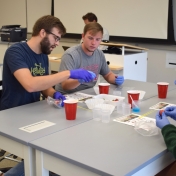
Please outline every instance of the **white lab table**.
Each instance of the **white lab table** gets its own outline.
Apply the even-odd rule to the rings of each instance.
[[[79,176],[83,175],[86,176],[92,176],[96,175],[107,176],[111,175],[116,176],[122,175],[129,176],[145,176],[154,175],[174,161],[174,158],[170,152],[168,152],[161,133],[158,135],[150,137],[145,137],[137,133],[132,126],[127,125],[112,121],[113,119],[120,116],[117,112],[113,112],[111,116],[111,122],[106,124],[91,120],[73,127],[55,133],[31,142],[30,143],[31,147],[36,149],[37,163],[37,175],[49,176],[46,171],[50,170],[64,176],[75,175]],[[142,102],[140,115],[148,113],[148,117],[155,118],[156,111],[148,109],[159,102],[163,102],[174,103],[176,96],[176,90],[168,92],[167,99],[160,99],[156,96],[148,99]],[[170,122],[176,126],[176,122],[170,118]]]
[[[64,108],[58,109],[54,107],[47,104],[46,100],[42,101],[6,110],[0,111],[0,148],[5,150],[18,156],[24,159],[25,169],[25,176],[35,176],[35,157],[34,159],[35,154],[33,149],[28,145],[30,141],[32,141],[43,137],[56,132],[60,130],[64,130],[65,129],[92,119],[91,111],[83,109],[78,107],[77,118],[76,120],[72,121],[65,120],[65,115]],[[19,128],[32,124],[43,121],[43,119],[56,124],[54,125],[32,133],[30,133],[20,130]]]
[[[72,121],[67,121],[65,118],[65,114],[64,109],[58,109],[48,105],[45,100],[38,102],[2,111],[0,111],[0,138],[1,142],[0,144],[0,148],[4,149],[24,159],[25,163],[25,176],[31,176],[35,175],[35,165],[34,167],[35,159],[35,154],[34,149],[29,146],[29,142],[33,145],[35,149],[38,144],[33,143],[33,141],[37,141],[52,134],[54,135],[57,132],[63,132],[68,129],[74,126],[79,126],[78,131],[85,127],[85,130],[83,130],[81,135],[86,135],[85,132],[89,134],[90,139],[92,134],[96,135],[96,130],[100,127],[100,134],[103,134],[104,124],[99,123],[95,124],[92,120],[92,115],[91,111],[80,107],[78,107],[77,116],[76,120]],[[147,92],[145,97],[150,100],[153,96],[157,96],[157,89],[153,89],[157,86],[153,83],[148,83],[137,81],[126,80],[122,88],[126,90],[126,86],[134,87],[141,90],[146,90]],[[19,128],[35,123],[39,122],[45,120],[55,123],[55,125],[32,133],[28,133],[19,129]],[[133,129],[124,125],[121,125],[117,123],[111,122],[104,127],[112,126],[111,125],[115,126],[114,130],[118,129],[118,132],[121,128],[132,135]],[[65,150],[66,148],[65,139],[62,141],[58,135],[58,139],[50,143],[46,140],[46,148],[49,144],[54,147],[55,142],[58,142],[56,148],[59,147],[59,144],[65,144]],[[96,93],[92,89],[88,89],[81,92],[88,93],[92,95]],[[75,134],[73,130],[72,137],[74,141],[78,140],[76,136],[79,136],[76,129]],[[81,136],[79,144],[84,146],[84,140]],[[49,154],[57,152],[51,147]],[[176,88],[175,86],[171,87],[170,85],[169,90]],[[112,117],[115,117],[117,115],[114,111]],[[38,160],[43,161],[43,159],[37,157],[37,161]],[[46,156],[49,149],[46,149]],[[47,172],[44,173],[48,174],[48,170],[43,170]],[[91,142],[93,145],[96,140]],[[85,105],[81,104],[79,105],[85,107]],[[77,143],[73,144],[70,145],[77,145]],[[114,87],[112,84],[112,91]],[[45,151],[43,147],[42,152]],[[111,135],[112,131],[108,134]],[[128,136],[124,136],[125,139]],[[162,139],[161,135],[160,137],[161,141]],[[37,156],[40,152],[37,152]],[[88,121],[91,122],[84,123]],[[88,126],[84,124],[89,124]],[[68,140],[70,137],[68,135]],[[43,142],[40,143],[43,145]],[[98,137],[97,140],[98,143]],[[165,150],[166,153],[166,147]]]

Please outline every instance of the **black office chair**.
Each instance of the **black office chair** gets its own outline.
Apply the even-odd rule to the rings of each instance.
[[[2,94],[2,89],[0,89],[0,99]],[[0,86],[2,86],[2,80],[0,80]]]
[[[0,153],[0,157],[1,157],[7,152],[5,150],[1,150]],[[0,99],[2,94],[2,89],[0,89]],[[0,82],[0,86],[2,86],[2,79]]]

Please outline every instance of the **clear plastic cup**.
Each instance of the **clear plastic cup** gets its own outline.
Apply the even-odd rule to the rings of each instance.
[[[137,100],[133,100],[132,103],[132,112],[136,112],[134,113],[139,112],[140,112],[141,101]]]
[[[47,98],[47,102],[49,105],[53,105],[58,108],[62,108],[62,102],[63,102],[60,98],[59,100],[57,99],[53,99],[52,97],[48,96]]]
[[[121,96],[121,91],[117,90],[119,89],[114,89],[113,91],[113,95],[117,96]]]
[[[119,101],[118,101],[116,105],[116,109],[118,114],[123,114],[122,107],[123,102],[124,104],[123,100]]]
[[[93,120],[98,121],[100,121],[102,116],[101,110],[102,112],[101,108],[94,107],[92,110],[93,114]]]
[[[109,123],[110,119],[110,114],[111,114],[110,110],[102,110],[102,122],[105,123]]]
[[[122,105],[122,113],[123,115],[127,115],[131,114],[131,104],[127,103],[124,102]]]

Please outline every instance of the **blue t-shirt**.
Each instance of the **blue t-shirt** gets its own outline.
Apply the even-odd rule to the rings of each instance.
[[[14,72],[19,69],[26,68],[30,70],[32,76],[39,76],[48,75],[48,56],[44,54],[37,54],[30,49],[26,42],[21,42],[23,43],[19,43],[15,44],[8,48],[6,52],[4,57],[3,70],[3,86],[2,84],[3,89],[0,106],[0,110],[2,110],[26,104],[35,102],[40,100],[40,92],[33,92],[31,93],[27,92],[14,76]]]

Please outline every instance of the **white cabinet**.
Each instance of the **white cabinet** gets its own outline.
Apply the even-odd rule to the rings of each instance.
[[[147,52],[145,48],[141,48],[129,45],[123,44],[104,43],[103,43],[104,45],[113,46],[122,47],[122,53],[121,55],[111,54],[105,54],[105,57],[108,62],[109,60],[109,64],[111,65],[124,67],[123,68],[123,73],[122,73],[125,79],[129,79],[133,80],[142,81],[146,82],[147,80]]]

